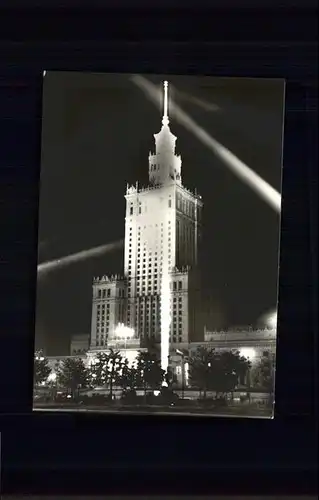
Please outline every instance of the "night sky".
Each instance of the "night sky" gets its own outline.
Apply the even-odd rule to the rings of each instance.
[[[161,113],[130,80],[128,75],[114,75],[50,72],[44,77],[39,239],[39,263],[123,238],[126,182],[148,184],[148,152],[155,149],[153,135],[161,129]],[[262,314],[276,307],[280,216],[238,179],[195,137],[171,118],[170,129],[177,137],[177,153],[182,155],[182,179],[185,186],[200,193],[204,201],[203,224],[203,242],[200,261],[203,275],[203,303],[210,311],[209,326],[216,328],[255,324]],[[188,77],[147,76],[153,83],[160,84],[168,78],[176,102],[203,128],[277,189],[281,192],[281,166],[284,90],[283,80],[223,79]],[[117,251],[52,272],[38,282],[37,307],[36,346],[45,348],[48,355],[68,354],[70,335],[90,332],[92,276],[123,272],[123,251]],[[195,98],[218,107],[206,110]]]

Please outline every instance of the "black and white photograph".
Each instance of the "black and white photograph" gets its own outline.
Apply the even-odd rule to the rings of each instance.
[[[278,79],[169,75],[144,75],[45,71],[43,78],[42,122],[33,408],[39,410],[176,415],[222,416],[237,418],[274,418],[275,385],[282,187],[282,158],[284,129],[285,81]]]

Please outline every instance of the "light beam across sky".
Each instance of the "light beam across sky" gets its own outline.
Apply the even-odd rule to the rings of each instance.
[[[207,102],[208,101],[203,100],[184,92],[182,92],[176,89],[176,92],[180,98],[184,100],[192,103],[203,109],[208,112],[215,111],[219,111],[220,109],[216,104]]]
[[[97,257],[109,252],[123,248],[123,240],[119,240],[105,245],[102,245],[63,257],[42,263],[37,268],[38,277],[41,277],[52,271],[57,270],[75,263],[91,258]]]
[[[281,214],[281,194],[229,150],[217,141],[200,126],[186,113],[176,104],[171,99],[170,104],[170,114],[174,116],[177,121],[195,136],[206,146],[243,182],[247,185],[277,213]],[[142,90],[145,95],[154,103],[161,108],[162,104],[161,92],[158,87],[145,78],[139,75],[133,75],[130,80]]]

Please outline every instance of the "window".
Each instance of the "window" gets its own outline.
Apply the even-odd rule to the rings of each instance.
[[[170,199],[169,198],[168,205],[170,209],[172,205],[172,200]]]
[[[133,215],[133,206],[130,206],[130,215]]]
[[[182,289],[182,281],[179,281],[179,289]]]
[[[107,297],[110,297],[111,295],[111,290],[109,289],[107,289]]]

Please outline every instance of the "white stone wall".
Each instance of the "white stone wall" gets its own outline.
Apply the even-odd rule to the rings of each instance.
[[[125,239],[125,257],[124,267],[128,282],[127,292],[128,296],[128,310],[127,321],[128,325],[135,329],[137,336],[144,334],[156,338],[160,333],[160,312],[161,274],[165,269],[165,263],[170,268],[175,267],[175,218],[174,199],[175,185],[159,187],[132,192],[129,188],[126,197],[127,201]]]
[[[180,273],[179,278],[174,276],[177,259],[186,263],[195,265],[197,252],[197,235],[195,211],[195,196],[183,188],[177,188],[176,184],[173,183],[156,188],[139,189],[134,187],[128,188],[126,198],[127,202],[125,228],[125,239],[124,268],[128,283],[127,293],[128,297],[128,307],[127,324],[135,330],[138,337],[144,333],[150,337],[159,338],[160,332],[160,312],[161,274],[165,269],[165,262],[170,272],[170,281],[182,280],[183,308],[182,323],[182,337],[175,328],[176,342],[182,342],[189,341],[189,327],[188,310],[193,305],[189,303],[188,290],[190,284],[186,272]],[[171,297],[172,307],[171,311],[172,317],[171,334],[173,334],[175,314],[173,308],[173,298]],[[175,200],[179,189],[179,203]],[[177,247],[179,252],[177,257]]]
[[[126,290],[124,278],[117,276],[105,277],[94,279],[93,286],[92,314],[91,327],[91,333],[90,348],[101,347],[106,346],[109,337],[113,335],[116,326],[124,321],[126,312]]]
[[[150,338],[160,342],[161,332],[161,297],[163,293],[162,281],[166,290],[166,283],[161,276],[168,276],[168,282],[172,282],[171,288],[167,287],[167,292],[171,305],[171,322],[170,341],[176,343],[189,342],[196,329],[195,320],[195,309],[198,305],[195,293],[189,293],[189,289],[194,283],[189,279],[188,272],[180,272],[184,266],[193,266],[197,265],[198,242],[200,234],[202,202],[200,197],[182,186],[181,168],[182,162],[181,157],[175,153],[176,138],[170,131],[168,117],[163,117],[162,128],[158,134],[154,134],[155,144],[155,153],[149,153],[149,186],[142,188],[137,185],[127,186],[126,195],[124,269],[126,295],[124,315],[122,303],[113,299],[113,295],[109,297],[100,297],[105,287],[116,288],[118,284],[95,282],[93,286],[93,296],[91,338],[91,349],[106,347],[118,320],[133,329],[137,338]],[[175,282],[183,284],[181,289],[173,290],[172,286]]]
[[[190,345],[190,351],[196,352],[197,347],[202,346],[219,350],[234,350],[239,351],[242,355],[250,360],[253,365],[258,363],[265,352],[269,352],[275,355],[276,351],[276,330],[262,330],[252,331],[244,331],[240,332],[236,331],[232,332],[205,332],[205,342],[201,343],[194,343]]]
[[[125,347],[124,345],[121,346],[113,344],[109,347],[111,347],[118,352],[119,352],[122,357],[127,359],[129,366],[133,366],[137,359],[139,352],[146,352],[146,349],[141,348],[138,346],[133,346],[128,343]],[[106,354],[110,352],[108,349],[104,349],[100,350],[96,349],[97,350],[92,350],[88,351],[85,361],[86,365],[89,366],[93,363],[98,353],[102,352]]]
[[[170,342],[175,344],[186,343],[189,341],[189,295],[188,291],[189,283],[189,277],[188,272],[176,272],[171,274],[171,313],[172,317],[170,333]]]

